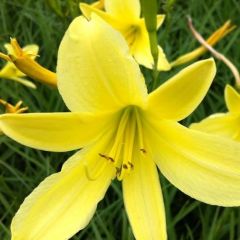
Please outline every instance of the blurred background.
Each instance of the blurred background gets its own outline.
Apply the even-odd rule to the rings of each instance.
[[[37,43],[40,47],[38,61],[44,66],[55,72],[58,46],[64,33],[72,19],[80,14],[79,0],[0,0],[0,50],[5,51],[3,45],[12,37],[16,37],[22,46],[32,43]],[[9,226],[12,218],[24,199],[44,178],[52,173],[60,170],[62,163],[73,153],[52,153],[30,149],[19,144],[4,136],[0,136],[0,240],[10,240]],[[159,0],[159,13],[167,13],[167,18],[159,32],[159,41],[170,61],[175,59],[182,54],[190,51],[199,46],[187,26],[186,15],[190,15],[197,30],[206,38],[227,20],[231,19],[235,25],[240,26],[240,0]],[[204,204],[192,199],[173,187],[168,181],[161,176],[161,181],[164,194],[169,240],[240,240],[240,208],[223,208]],[[103,201],[99,204],[96,214],[88,226],[71,239],[83,239],[134,240],[123,204],[120,182],[114,181]],[[29,112],[58,112],[67,110],[57,90],[36,82],[37,90],[28,88],[16,82],[0,78],[0,97],[14,104],[20,100],[29,108]],[[181,123],[188,125],[216,112],[222,112],[226,110],[223,97],[223,91],[226,83],[234,84],[234,79],[230,71],[223,63],[217,61],[218,72],[210,91],[204,101],[193,114]],[[226,56],[240,69],[240,28],[236,29],[217,44],[215,48]],[[160,73],[159,84],[180,70],[184,65],[166,73]],[[147,83],[149,80],[149,71],[142,68]],[[207,53],[201,58],[206,58],[211,55]],[[1,59],[0,68],[5,64]],[[2,114],[5,108],[0,108]]]

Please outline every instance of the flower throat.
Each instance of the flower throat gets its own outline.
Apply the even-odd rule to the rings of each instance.
[[[133,106],[129,106],[123,110],[122,114],[119,121],[115,132],[110,142],[110,151],[107,153],[99,153],[99,156],[105,159],[113,164],[116,169],[116,176],[118,180],[122,180],[125,175],[133,170],[134,170],[134,161],[133,156],[136,155],[137,151],[143,154],[147,154],[144,145],[142,124],[138,107]]]

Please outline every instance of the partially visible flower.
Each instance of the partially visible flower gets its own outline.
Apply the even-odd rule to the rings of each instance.
[[[228,84],[225,88],[225,100],[228,111],[227,113],[218,113],[214,114],[198,123],[191,124],[191,128],[194,129],[209,133],[211,133],[224,136],[235,140],[240,141],[240,95],[234,88],[229,85]]]
[[[6,55],[7,59],[9,60],[5,65],[0,71],[0,78],[2,78],[16,81],[28,87],[32,88],[36,88],[36,85],[30,81],[26,79],[25,80],[26,74],[22,72],[11,62],[10,58]],[[39,49],[38,45],[32,44],[24,47],[23,47],[22,51],[32,59],[35,59],[38,53]],[[3,46],[6,48],[8,55],[15,55],[15,52],[11,44],[7,43]],[[0,57],[2,56],[1,54]]]
[[[4,59],[4,60],[8,61],[7,65],[10,66],[5,70],[4,77],[7,76],[11,76],[12,72],[17,72],[18,76],[26,76],[26,75],[36,80],[41,82],[52,86],[56,86],[57,82],[56,73],[52,72],[49,70],[43,67],[34,60],[37,55],[36,50],[36,48],[38,52],[38,46],[34,45],[26,46],[25,48],[21,48],[16,39],[11,39],[11,43],[6,45],[6,46],[9,52],[8,56],[7,54],[0,53],[0,58]],[[21,83],[23,83],[24,84],[25,83],[21,81]],[[16,78],[13,79],[16,80]]]
[[[8,113],[15,114],[13,113],[17,114],[26,112],[28,109],[28,107],[22,107],[22,101],[20,101],[15,105],[13,105],[2,99],[0,99],[0,105],[3,105],[5,109],[5,112]],[[2,133],[2,131],[0,127],[0,136]]]
[[[231,71],[235,79],[237,88],[240,88],[240,74],[237,68],[232,61],[228,59],[225,55],[219,52],[210,45],[201,35],[195,28],[192,22],[192,21],[191,17],[188,17],[188,24],[191,31],[193,35],[201,45],[207,49],[215,58],[221,61],[226,64],[226,65]]]
[[[130,48],[131,53],[139,64],[143,65],[148,68],[154,68],[154,61],[151,52],[149,37],[146,27],[144,19],[140,17],[141,8],[139,0],[113,0],[105,0],[104,4],[106,12],[93,7],[93,6],[84,3],[80,3],[81,10],[86,17],[90,19],[93,12],[99,16],[103,19],[109,24],[123,35],[127,42]],[[158,70],[167,71],[171,68],[163,51],[159,45],[158,47],[158,62],[157,66]],[[157,30],[164,21],[165,15],[157,15]]]
[[[234,24],[233,26],[230,20],[228,20],[209,37],[206,41],[209,45],[213,47],[214,46],[224,37],[234,30],[236,27]],[[174,67],[184,64],[197,58],[204,54],[204,53],[208,51],[204,46],[200,46],[194,50],[181,56],[172,62],[171,61],[171,66]]]
[[[63,113],[8,114],[0,115],[0,127],[5,134],[21,143],[34,148],[50,151],[68,151],[82,148],[65,163],[61,171],[47,178],[27,197],[14,218],[11,226],[12,240],[31,240],[35,239],[54,240],[63,240],[68,239],[88,224],[96,209],[98,202],[103,198],[113,178],[122,180],[125,207],[136,239],[167,240],[163,198],[156,165],[165,176],[177,187],[190,196],[207,203],[225,206],[236,206],[240,204],[240,184],[239,167],[240,144],[231,140],[189,129],[177,123],[193,112],[203,99],[213,80],[216,70],[214,61],[210,59],[197,62],[186,68],[166,82],[153,92],[148,94],[139,66],[130,54],[126,42],[121,35],[94,14],[89,22],[83,17],[78,17],[71,23],[60,45],[57,66],[58,88],[67,106],[73,112]]]
[[[2,99],[0,99],[0,104],[4,106],[5,108],[6,113],[17,113],[15,114],[26,112],[28,109],[28,107],[22,107],[23,102],[21,101],[17,102],[17,104],[15,105],[13,105]]]

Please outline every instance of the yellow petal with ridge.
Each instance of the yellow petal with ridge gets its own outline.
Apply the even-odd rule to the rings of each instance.
[[[0,127],[3,133],[20,143],[30,147],[43,150],[60,152],[64,151],[68,151],[81,148],[101,135],[109,126],[109,130],[112,126],[111,119],[114,123],[114,117],[107,117],[104,115],[100,115],[94,116],[90,114],[86,113],[29,113],[25,114],[6,114],[0,115]]]
[[[11,226],[12,240],[59,240],[64,240],[69,239],[76,233],[87,225],[91,219],[96,209],[98,203],[103,198],[108,187],[115,172],[114,168],[110,165],[103,166],[103,160],[97,155],[101,149],[102,144],[98,144],[92,148],[82,150],[71,157],[64,165],[61,172],[52,175],[44,180],[25,200],[13,219]],[[102,171],[95,180],[90,180],[86,173],[87,169],[93,174],[98,171],[102,167]]]
[[[116,111],[129,105],[143,106],[147,98],[147,91],[143,77],[137,64],[130,54],[129,49],[121,34],[116,31],[96,15],[92,15],[92,19],[88,21],[83,17],[76,18],[71,24],[62,41],[59,49],[57,69],[58,87],[63,98],[66,104],[71,111],[78,112],[93,112]]]
[[[204,119],[198,123],[194,123],[190,125],[190,128],[201,131],[209,133],[221,135],[229,138],[234,139],[238,138],[238,137],[240,133],[240,115],[238,114],[224,113],[222,114],[214,114]]]
[[[183,119],[192,113],[195,109],[201,102],[205,96],[212,82],[216,72],[216,68],[215,63],[213,59],[208,59],[206,60],[199,61],[185,68],[177,74],[171,78],[157,89],[150,94],[148,100],[148,107],[147,114],[149,114],[155,118],[159,118],[170,119],[178,121]]]
[[[172,121],[157,121],[152,119],[147,125],[149,143],[152,149],[154,159],[160,170],[170,182],[186,194],[196,199],[209,204],[224,206],[240,206],[240,144],[230,139],[212,134],[209,134],[184,127],[179,124]]]
[[[135,156],[134,167],[133,171],[123,178],[123,193],[125,206],[127,213],[135,238],[139,240],[144,240],[148,239],[155,240],[167,240],[165,214],[164,209],[164,205],[161,188],[157,171],[155,164],[149,156],[150,152],[146,152],[145,156]],[[139,150],[139,155],[141,154]]]
[[[239,113],[240,115],[240,95],[232,86],[228,85],[225,88],[225,98],[226,104],[228,108],[231,113]]]
[[[133,23],[139,19],[141,10],[140,5],[140,1],[138,0],[113,0],[105,0],[105,4],[104,2],[105,8],[107,13],[113,16],[118,19],[120,19],[123,21],[121,22],[126,22]]]

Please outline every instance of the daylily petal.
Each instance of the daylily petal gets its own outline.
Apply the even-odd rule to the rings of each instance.
[[[228,84],[225,88],[225,98],[226,104],[230,112],[240,113],[240,95],[234,88],[229,85]]]
[[[149,95],[148,108],[148,114],[149,114],[155,117],[169,119],[177,120],[178,121],[183,119],[193,112],[196,107],[200,104],[207,92],[212,82],[216,72],[216,68],[214,60],[210,59],[206,59],[208,60],[199,61],[187,67],[170,79]]]
[[[25,45],[27,46],[23,47],[23,51],[28,54],[31,55],[31,59],[32,59],[34,60],[37,56],[39,50],[39,46],[34,44],[30,44],[32,45]]]
[[[164,209],[164,204],[162,196],[161,188],[157,171],[156,167],[152,159],[139,156],[134,163],[134,170],[128,175],[123,179],[123,189],[124,201],[127,213],[136,239],[141,240],[151,239],[152,240],[162,240],[167,239],[166,232],[165,214]]]
[[[171,121],[152,121],[150,126],[148,126],[148,138],[151,143],[154,158],[160,170],[171,183],[188,195],[196,199],[209,204],[224,206],[238,206],[240,203],[240,144],[230,139],[185,128],[179,124]]]
[[[198,130],[209,133],[217,134],[228,137],[234,139],[238,137],[240,133],[240,116],[238,115],[231,114],[227,113],[228,114],[214,114],[198,123],[195,123],[191,124],[190,128],[197,130]]]
[[[23,77],[27,75],[22,72],[17,68],[16,67],[12,62],[7,62],[5,66],[0,70],[0,77],[3,78],[10,79],[14,77]]]
[[[14,55],[14,50],[11,44],[10,43],[6,43],[5,42],[4,47],[7,51],[8,54]]]
[[[96,8],[91,5],[84,3],[79,3],[80,9],[84,16],[90,20],[91,18],[92,13],[96,14],[97,15],[102,18],[102,19],[108,23],[113,27],[117,29],[122,28],[122,23],[117,19],[107,13],[106,12]]]
[[[102,18],[114,27],[118,28],[119,24],[119,23],[116,22],[122,22],[120,23],[123,24],[125,23],[121,21],[127,20],[121,15],[119,18],[118,14],[116,15],[111,15],[111,11],[109,12],[105,12],[91,5],[84,3],[80,3],[80,5],[79,5],[82,12],[87,18],[91,18],[90,17],[92,13],[93,12]],[[157,29],[161,26],[164,21],[165,17],[165,15],[161,14],[162,15],[157,15]],[[131,1],[124,1],[124,4],[129,4],[131,5],[132,3],[135,4]],[[111,5],[112,4],[115,4],[115,2],[109,1]],[[129,22],[132,24],[133,24],[136,19],[135,18],[134,21]],[[124,14],[126,11],[126,9],[124,9]],[[140,13],[138,16],[138,20],[139,22],[139,17]],[[119,9],[115,9],[118,11],[119,11]],[[132,9],[135,10],[136,10],[136,8]],[[138,22],[137,24],[139,24]],[[122,4],[122,1],[121,2]]]
[[[123,23],[124,21],[128,22],[133,23],[139,19],[141,10],[140,8],[140,4],[139,0],[130,0],[132,1],[126,0],[105,0],[105,6],[106,12],[115,17],[115,18],[122,19]]]
[[[21,77],[11,77],[13,78],[9,78],[9,80],[12,80],[22,84],[22,85],[35,89],[37,88],[35,84],[32,82],[28,80]]]
[[[161,14],[162,15],[157,15],[157,29],[163,24],[165,17],[165,15]]]
[[[9,62],[0,70],[0,78],[2,78],[15,81],[22,84],[23,85],[31,88],[36,89],[36,85],[30,81],[24,78],[23,77],[27,76],[22,72],[16,68],[16,67],[13,63]]]
[[[144,19],[141,19],[141,23],[140,21],[139,26],[138,32],[136,35],[135,40],[132,46],[131,45],[131,50],[132,54],[138,63],[148,68],[153,68],[154,62],[151,53],[149,38],[147,30],[144,21]],[[165,71],[169,70],[171,67],[161,47],[158,46],[159,53],[158,58],[158,70]],[[164,21],[164,17],[162,16],[158,23],[159,24]]]
[[[130,46],[131,55],[132,54],[139,64],[143,65],[148,68],[153,68],[154,61],[151,53],[149,38],[145,24],[144,19],[138,18],[134,23],[134,20],[129,21],[125,21],[123,17],[114,16],[93,7],[87,4],[81,3],[80,6],[81,10],[86,17],[90,18],[91,14],[94,13],[101,17],[105,21],[110,24],[113,28],[122,33],[125,38]],[[171,67],[162,49],[159,47],[159,51],[158,70],[166,71],[170,69]],[[157,28],[159,28],[164,21],[165,15],[157,15]],[[132,0],[127,2],[131,4]]]
[[[43,150],[52,151],[68,151],[81,148],[95,139],[106,130],[106,128],[111,126],[105,115],[99,115],[95,116],[85,113],[34,113],[32,114],[6,114],[0,115],[0,127],[2,132],[13,139],[27,146]]]
[[[31,55],[31,59],[35,59],[37,56],[39,50],[39,46],[35,44],[31,44],[27,45],[21,49],[25,52],[23,53],[29,54]],[[12,55],[16,55],[15,54],[14,50],[11,44],[7,43],[5,44],[4,45],[5,49],[7,50],[8,54]]]
[[[93,15],[91,21],[87,21],[84,17],[78,17],[72,22],[61,43],[58,55],[58,63],[57,70],[58,86],[61,94],[67,106],[73,111],[84,112],[115,111],[128,105],[136,105],[140,106],[144,104],[147,96],[147,91],[143,77],[137,64],[131,56],[127,45],[121,34],[113,29],[98,16]]]
[[[98,202],[103,198],[115,171],[111,165],[106,165],[96,180],[89,180],[86,173],[86,167],[93,173],[98,172],[98,168],[102,168],[103,164],[102,160],[98,155],[100,148],[98,146],[93,149],[80,151],[72,157],[65,163],[61,172],[54,174],[47,178],[27,197],[14,218],[11,226],[12,238],[14,240],[38,240],[42,239],[47,240],[65,240],[70,238],[77,232],[85,227],[91,219],[96,209]]]
[[[90,20],[92,14],[95,14],[101,18],[110,25],[116,30],[121,33],[126,40],[127,40],[127,36],[128,36],[130,32],[130,35],[134,40],[135,35],[131,33],[134,32],[135,28],[138,29],[139,21],[133,26],[132,27],[132,23],[123,22],[122,19],[123,18],[116,18],[108,13],[106,12],[95,8],[91,5],[84,3],[80,3],[79,5],[82,12],[84,16]],[[140,24],[144,22],[142,21],[144,20],[140,21]],[[161,22],[160,19],[159,22]]]
[[[104,0],[98,0],[100,1],[93,2],[91,5],[96,8],[99,9],[104,9]]]

